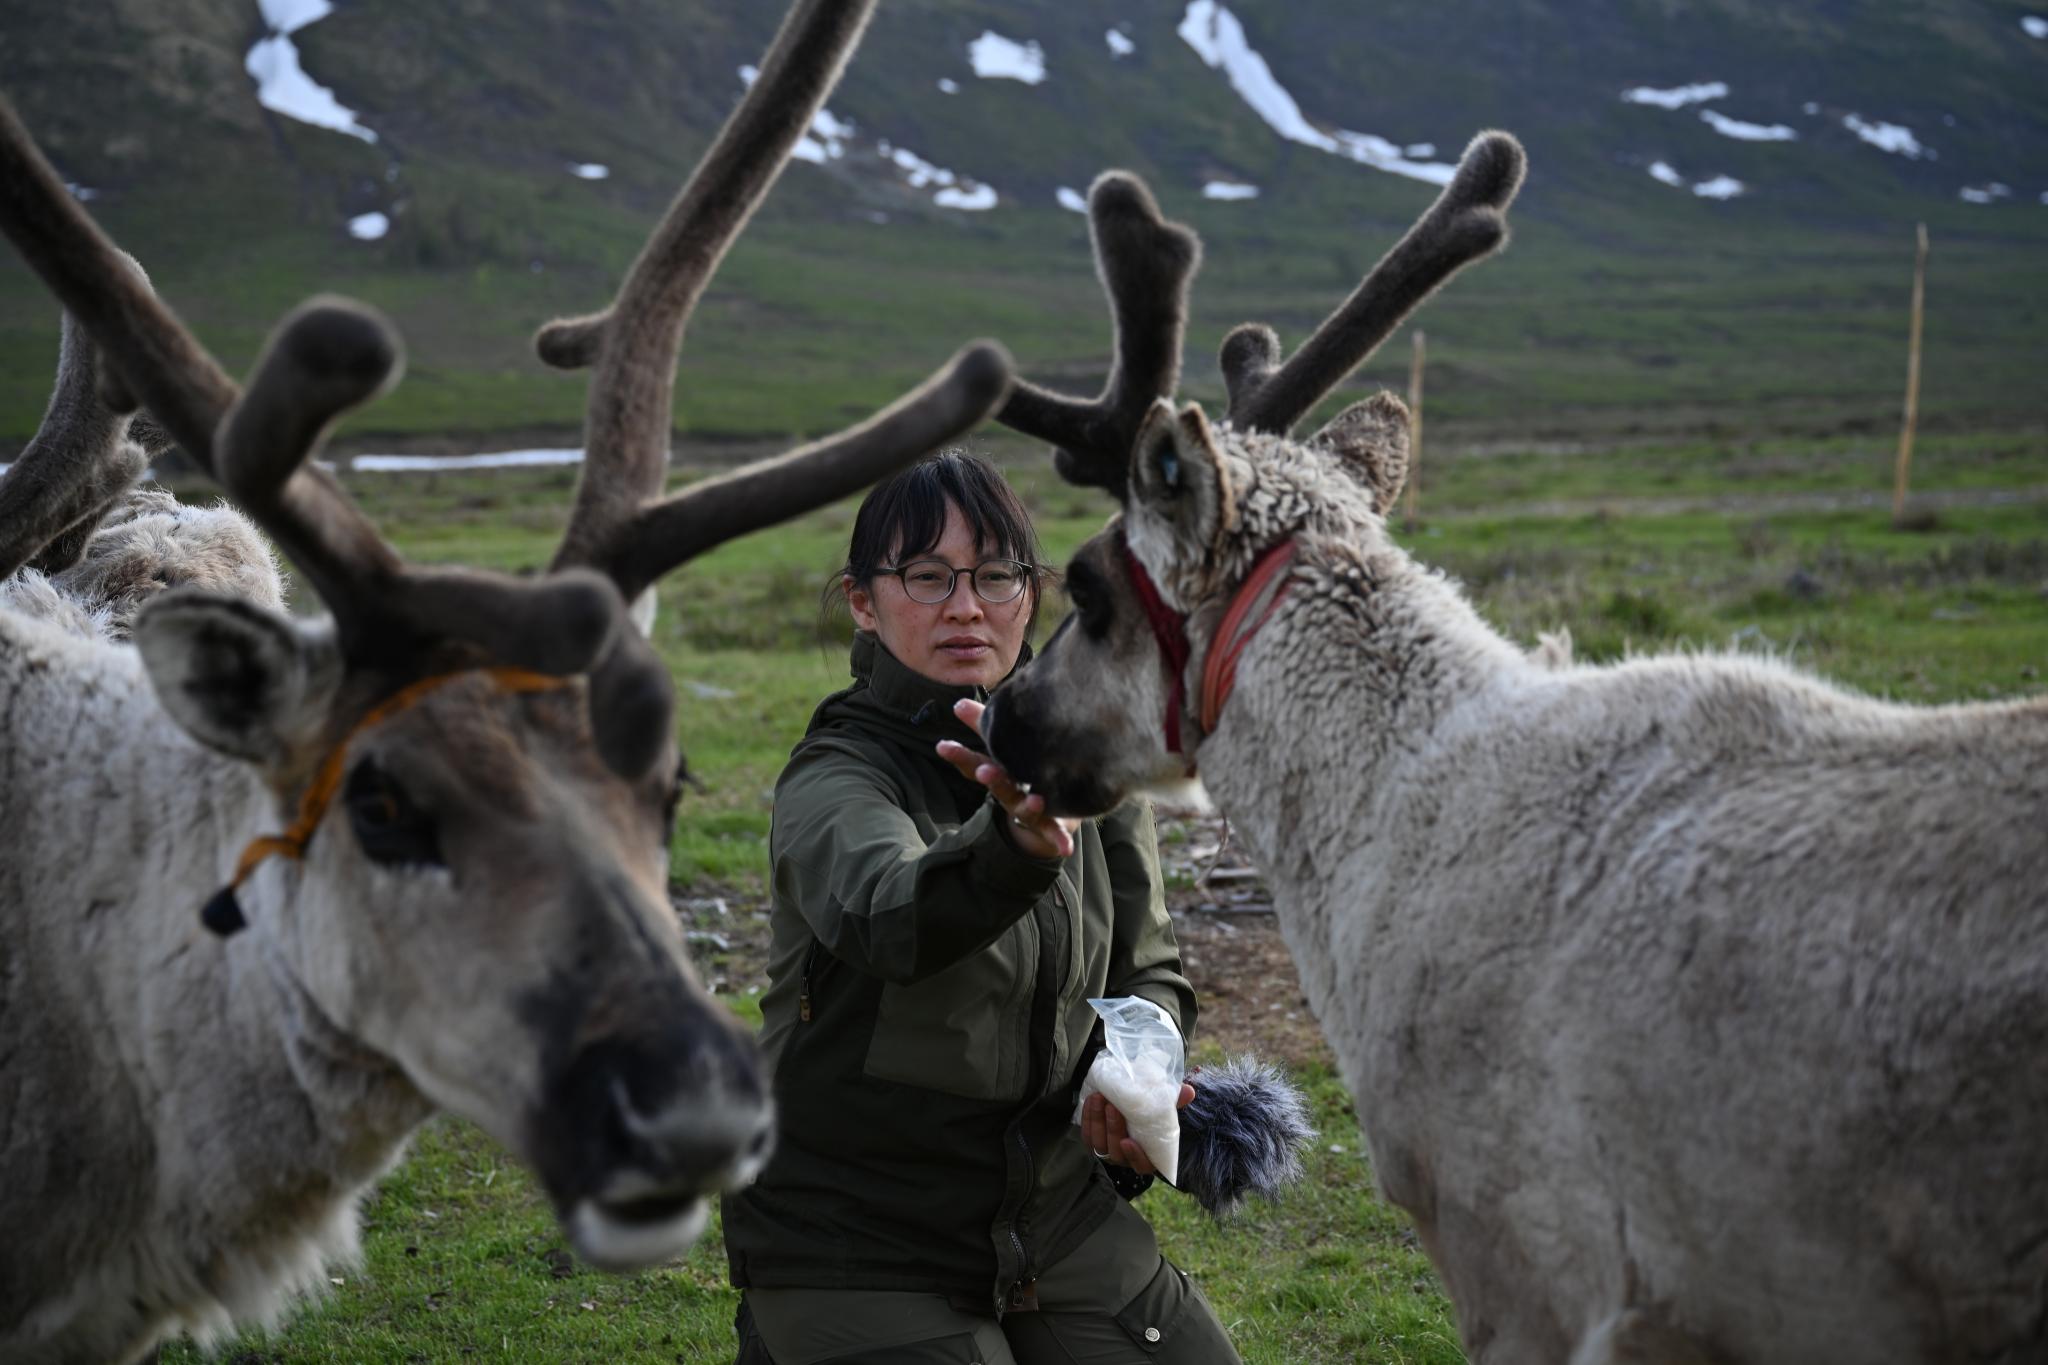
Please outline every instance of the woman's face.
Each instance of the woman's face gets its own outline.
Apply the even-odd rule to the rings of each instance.
[[[969,574],[957,574],[951,594],[942,602],[927,604],[910,599],[899,576],[879,573],[867,584],[844,579],[845,593],[857,627],[874,633],[897,660],[925,676],[943,684],[992,687],[1010,673],[1021,651],[1037,592],[1035,580],[1017,598],[1005,603],[988,603],[976,593]],[[1001,553],[976,544],[959,507],[949,502],[943,533],[935,548],[912,558],[941,560],[955,570],[972,570],[986,559],[1001,557]],[[900,557],[891,559],[884,567],[900,567]]]

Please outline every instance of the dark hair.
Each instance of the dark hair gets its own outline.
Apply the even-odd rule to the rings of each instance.
[[[875,486],[862,501],[855,518],[847,559],[839,573],[863,583],[873,578],[892,556],[897,564],[933,550],[943,536],[949,503],[959,508],[979,547],[1037,568],[1043,556],[1030,518],[1013,488],[987,458],[961,450],[947,450],[927,458]]]
[[[825,590],[828,604],[839,596],[845,578],[866,584],[888,563],[898,564],[935,549],[944,533],[948,504],[958,507],[978,546],[995,555],[1015,559],[1033,568],[1035,580],[1043,580],[1043,553],[1029,515],[1015,490],[987,458],[956,448],[940,452],[905,469],[871,489],[857,510],[846,561]],[[1035,581],[1032,614],[1035,622],[1038,600]]]

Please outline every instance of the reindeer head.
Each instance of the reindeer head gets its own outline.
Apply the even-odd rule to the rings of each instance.
[[[401,367],[396,335],[367,307],[317,298],[283,322],[240,391],[74,205],[6,106],[0,103],[0,225],[105,353],[96,400],[111,415],[145,406],[275,541],[332,614],[308,624],[236,597],[187,589],[163,594],[138,617],[135,642],[164,713],[193,740],[238,762],[266,792],[281,832],[250,844],[207,920],[219,933],[252,928],[230,947],[272,971],[299,1033],[332,1057],[395,1069],[424,1096],[477,1122],[535,1166],[581,1254],[607,1268],[643,1265],[678,1253],[704,1225],[706,1196],[750,1178],[767,1157],[772,1113],[753,1043],[693,978],[666,891],[666,852],[682,766],[672,737],[673,684],[625,608],[667,571],[720,542],[846,495],[977,424],[1007,391],[1008,361],[993,344],[971,346],[929,383],[864,425],[664,499],[675,359],[695,300],[836,81],[873,8],[873,0],[798,0],[744,99],[603,313],[543,328],[537,348],[554,365],[592,365],[584,468],[571,521],[548,573],[529,579],[405,564],[335,481],[309,460],[338,416],[386,389]],[[63,529],[106,499],[120,433],[68,467],[24,525]]]
[[[1290,438],[1291,428],[1365,359],[1423,300],[1461,267],[1498,249],[1506,239],[1505,209],[1519,187],[1526,162],[1514,138],[1494,131],[1475,138],[1443,195],[1285,365],[1275,333],[1260,324],[1242,325],[1226,339],[1221,356],[1230,402],[1223,421],[1212,424],[1198,406],[1173,407],[1189,281],[1201,253],[1190,230],[1165,221],[1140,181],[1113,171],[1096,181],[1089,205],[1096,257],[1116,324],[1115,364],[1105,394],[1093,401],[1072,400],[1020,382],[998,419],[1055,444],[1057,468],[1068,481],[1111,490],[1123,511],[1077,552],[1066,572],[1066,588],[1075,610],[1028,666],[997,695],[982,720],[990,752],[1059,814],[1088,815],[1106,811],[1135,791],[1171,786],[1193,777],[1200,738],[1215,728],[1234,673],[1236,653],[1283,594],[1296,538],[1378,538],[1406,476],[1410,440],[1407,409],[1384,392],[1346,409],[1306,441]]]

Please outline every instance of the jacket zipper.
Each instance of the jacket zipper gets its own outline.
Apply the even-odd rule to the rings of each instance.
[[[1031,1281],[1028,1253],[1012,1220],[1005,1228],[1018,1258],[1017,1278],[1008,1291],[997,1293],[996,1313],[999,1320],[1018,1289]],[[1027,1181],[1035,1185],[1035,1177],[1028,1143],[1020,1129],[1015,1135],[1017,1143],[1024,1160]],[[1025,1202],[1029,1200],[1030,1192],[1027,1186]]]
[[[813,1019],[812,998],[813,977],[817,966],[817,958],[822,945],[814,940],[805,957],[803,970],[800,977],[799,1012],[800,1022],[808,1023]]]

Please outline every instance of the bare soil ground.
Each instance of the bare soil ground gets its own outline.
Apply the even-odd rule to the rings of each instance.
[[[1191,809],[1163,808],[1158,811],[1169,909],[1181,948],[1183,967],[1197,991],[1200,1009],[1195,1042],[1200,1050],[1214,1045],[1228,1055],[1250,1053],[1297,1068],[1332,1058],[1306,1002],[1265,886],[1229,840],[1221,816]],[[675,905],[689,928],[693,949],[706,984],[719,993],[759,992],[767,987],[768,915],[764,896],[730,892],[679,896]]]

